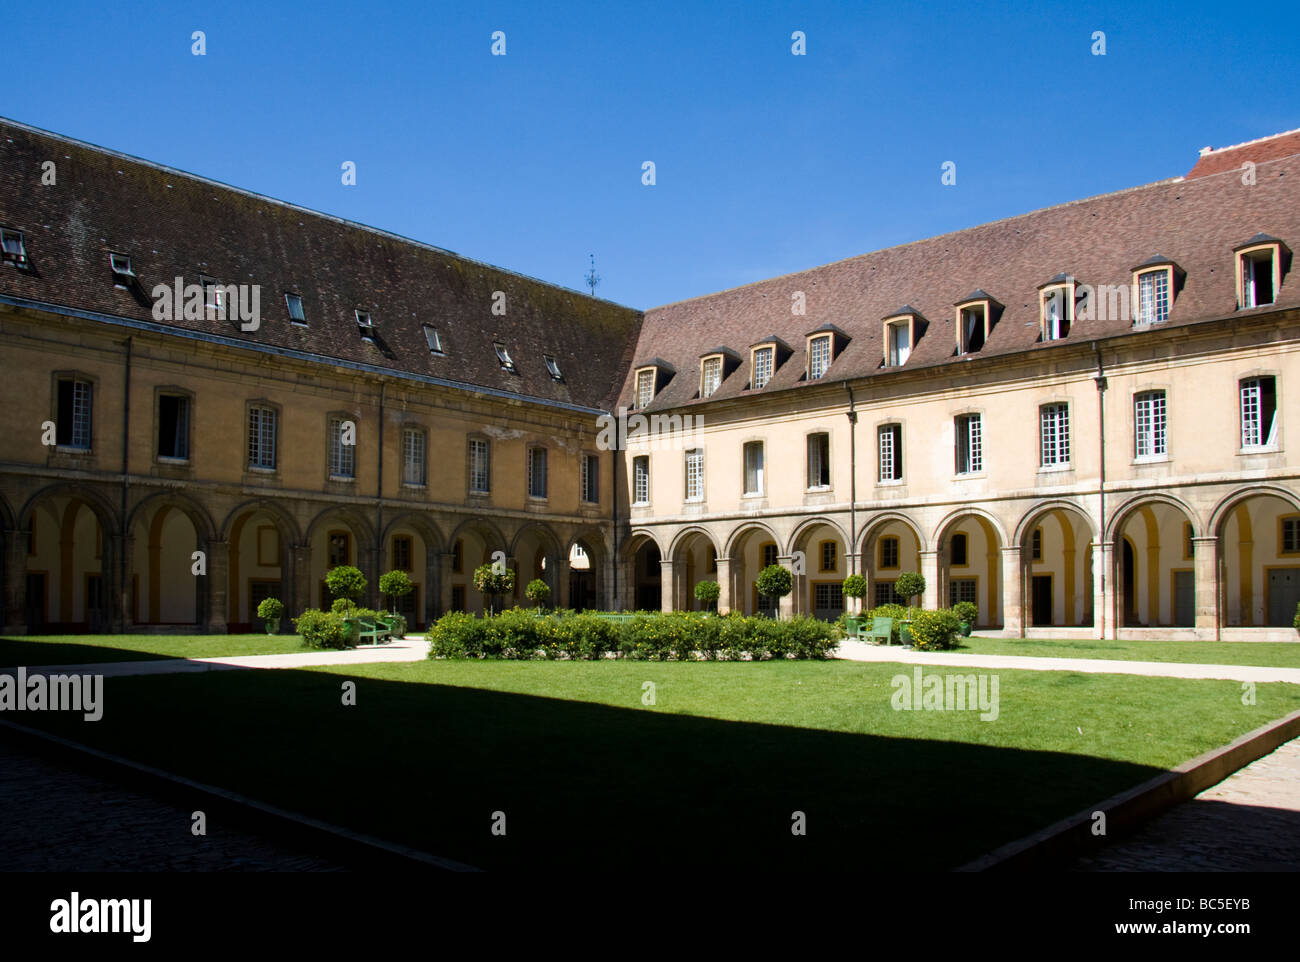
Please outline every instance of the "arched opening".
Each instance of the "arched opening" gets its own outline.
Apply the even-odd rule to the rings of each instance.
[[[674,544],[672,558],[674,563],[673,610],[713,610],[716,604],[700,602],[695,597],[695,585],[702,581],[716,581],[718,577],[718,552],[712,539],[704,531],[692,530],[680,535]]]
[[[256,506],[240,511],[228,525],[228,549],[227,628],[232,633],[253,631],[262,624],[256,612],[263,599],[273,596],[285,605],[285,618],[281,624],[281,631],[292,631],[291,619],[313,604],[313,599],[294,597],[292,581],[288,575],[288,554],[293,540],[284,518],[267,507]]]
[[[1003,621],[1001,589],[1001,541],[993,523],[981,514],[970,513],[951,518],[938,536],[938,569],[940,581],[938,593],[941,605],[952,606],[960,602],[974,603],[978,610],[974,627],[985,628],[1001,627]]]
[[[1225,627],[1291,627],[1300,603],[1300,506],[1275,494],[1261,492],[1243,497],[1221,512],[1218,530],[1222,576],[1221,586]]]
[[[867,593],[863,600],[864,608],[869,609],[886,604],[907,604],[908,600],[898,595],[893,586],[902,572],[921,572],[921,541],[917,527],[905,520],[894,516],[875,521],[868,526],[863,537],[859,570],[867,579]]]
[[[159,499],[138,511],[132,525],[133,547],[132,578],[128,593],[128,619],[135,624],[159,627],[185,626],[196,630],[205,623],[207,578],[195,575],[194,551],[207,550],[194,523],[184,509]],[[210,559],[204,559],[204,571]]]
[[[850,571],[845,536],[839,527],[829,522],[819,520],[804,524],[796,533],[792,546],[794,561],[792,611],[798,614],[809,614],[820,619],[832,621],[845,611],[843,581]]]
[[[604,610],[610,606],[607,583],[608,573],[608,553],[602,532],[598,529],[589,529],[581,532],[571,540],[568,550],[569,572],[569,590],[568,607],[575,610]]]
[[[1124,513],[1116,529],[1119,544],[1116,606],[1123,628],[1195,627],[1194,527],[1185,512],[1173,503],[1163,500],[1152,500],[1130,506]]]
[[[628,575],[627,588],[633,610],[661,611],[662,596],[661,554],[657,544],[648,535],[632,536],[627,545],[626,551]]]
[[[405,572],[414,587],[409,594],[398,597],[381,596],[380,603],[403,615],[410,630],[424,630],[433,616],[432,612],[436,599],[435,566],[429,564],[430,551],[436,552],[438,544],[436,533],[424,520],[412,515],[403,515],[389,524],[383,540],[383,560],[380,575],[397,570]]]
[[[525,594],[526,587],[533,580],[542,580],[550,589],[550,606],[567,607],[569,552],[564,551],[558,538],[548,526],[540,524],[529,524],[516,534],[509,561],[515,568],[516,574],[515,589],[511,604],[531,606]]]
[[[371,607],[379,603],[378,576],[374,569],[373,538],[365,526],[349,514],[339,511],[328,511],[317,517],[308,532],[307,541],[310,551],[309,582],[313,605],[324,611],[329,611],[335,599],[326,582],[328,572],[339,566],[353,566],[361,571],[367,582],[365,593],[356,602],[362,606]]]
[[[1025,624],[1028,629],[1052,627],[1075,628],[1093,626],[1092,526],[1084,514],[1067,506],[1055,506],[1035,512],[1023,525],[1020,551],[1025,599]]]
[[[755,583],[761,570],[770,565],[779,564],[780,550],[778,539],[772,531],[765,526],[751,525],[742,528],[732,535],[730,542],[730,575],[732,579],[731,606],[733,611],[739,611],[747,615],[761,613],[771,617],[778,617],[780,599],[760,596]]]
[[[494,553],[500,552],[500,558],[508,563],[505,543],[499,532],[488,523],[476,519],[461,525],[452,535],[448,546],[450,555],[444,587],[446,607],[450,610],[482,615],[487,612],[491,600],[474,586],[474,569],[495,562]],[[497,606],[514,604],[510,597],[496,599]]]
[[[105,529],[105,523],[94,503],[75,494],[51,493],[39,497],[27,511],[28,526],[31,532],[26,578],[26,621],[28,633],[99,633],[112,631],[112,573],[114,569],[113,544]]]

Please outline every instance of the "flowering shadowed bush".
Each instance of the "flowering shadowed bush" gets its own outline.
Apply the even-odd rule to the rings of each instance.
[[[912,616],[911,633],[914,648],[934,650],[951,648],[957,639],[960,626],[960,618],[952,609],[940,609],[935,611],[923,610],[915,611]]]

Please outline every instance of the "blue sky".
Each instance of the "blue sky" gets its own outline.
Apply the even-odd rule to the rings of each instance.
[[[596,253],[601,297],[644,309],[1049,205],[1186,173],[1203,145],[1222,146],[1300,126],[1300,5],[1293,3],[811,3],[340,3],[98,3],[8,5],[5,11],[6,82],[0,93],[0,115],[408,236],[568,287],[581,288],[589,254]],[[357,186],[342,186],[340,164],[357,163]],[[506,56],[491,56],[491,34],[506,33]],[[206,32],[206,56],[190,53],[194,30]],[[943,162],[956,163],[957,185],[940,184]],[[806,56],[790,53],[794,30],[806,33]],[[1091,55],[1095,30],[1106,32],[1106,56]],[[656,163],[656,185],[641,184],[645,160]]]

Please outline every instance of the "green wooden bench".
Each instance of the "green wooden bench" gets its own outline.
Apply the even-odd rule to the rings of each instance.
[[[625,623],[633,620],[638,616],[631,614],[627,614],[611,612],[596,612],[596,617],[618,623]]]
[[[366,643],[377,644],[384,643],[391,639],[392,631],[387,625],[380,621],[374,621],[369,619],[351,618],[345,620],[351,625],[355,625],[352,636],[353,645]]]
[[[885,645],[892,644],[893,619],[885,617],[873,617],[869,630],[865,632],[866,639],[872,642],[880,643],[883,639]]]

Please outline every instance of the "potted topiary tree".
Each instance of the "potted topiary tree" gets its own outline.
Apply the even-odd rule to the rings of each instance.
[[[549,600],[551,595],[550,587],[544,580],[534,578],[525,588],[525,597],[537,607],[539,615]]]
[[[407,626],[404,616],[395,611],[395,599],[406,596],[414,590],[414,585],[404,570],[394,569],[381,576],[379,584],[381,593],[390,599],[390,613],[383,619],[395,637],[403,638]]]
[[[978,608],[973,602],[963,601],[953,605],[953,611],[959,619],[959,632],[962,637],[969,637],[978,615]]]
[[[853,599],[850,613],[845,616],[845,627],[851,637],[856,637],[860,634],[863,621],[861,614],[861,599],[866,595],[867,583],[865,577],[859,574],[852,574],[845,578],[842,587],[843,596]]]
[[[762,570],[755,582],[755,586],[760,597],[769,598],[783,598],[792,591],[793,584],[790,570],[780,565],[769,565]]]
[[[354,645],[359,641],[361,629],[360,620],[356,615],[357,603],[363,595],[368,581],[358,568],[348,565],[340,565],[328,571],[325,577],[326,586],[335,599],[330,611],[342,614],[348,627],[348,645]],[[346,603],[339,605],[340,600]]]
[[[909,617],[905,619],[900,627],[900,640],[902,644],[911,644],[910,618],[913,599],[924,594],[927,586],[926,579],[919,573],[910,571],[901,573],[895,583],[894,590],[900,596],[909,600]]]
[[[717,581],[704,580],[697,583],[694,587],[694,597],[704,605],[706,611],[716,611],[716,605],[720,596],[720,586]]]
[[[272,597],[267,597],[260,602],[257,609],[257,616],[264,619],[267,634],[272,635],[278,633],[285,606],[279,599]]]
[[[488,615],[495,614],[496,598],[501,595],[513,592],[515,584],[515,575],[514,570],[500,563],[488,563],[476,568],[473,576],[476,589],[488,597]]]

